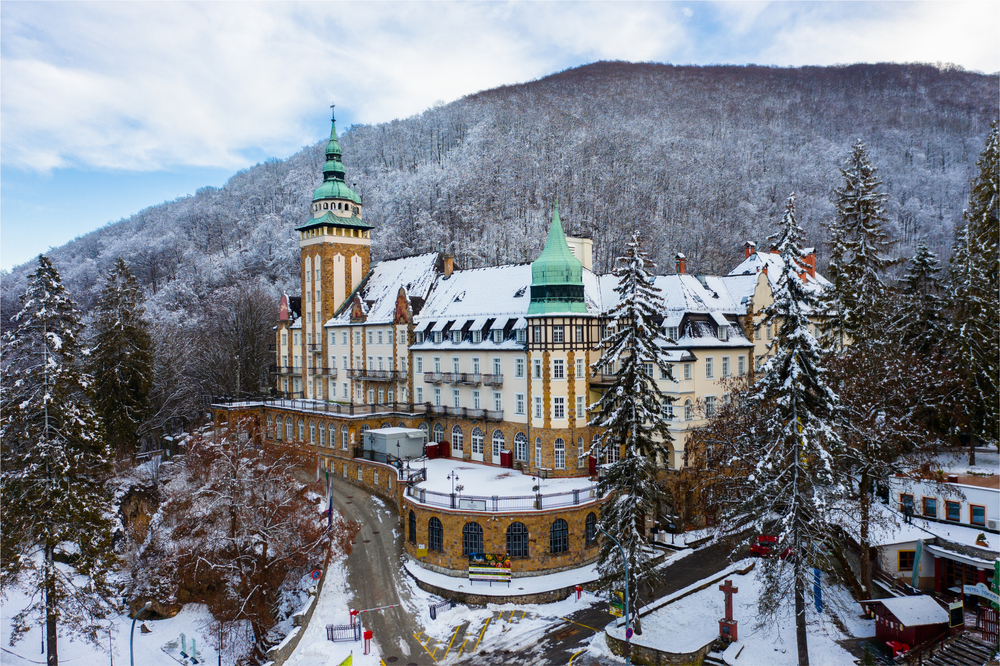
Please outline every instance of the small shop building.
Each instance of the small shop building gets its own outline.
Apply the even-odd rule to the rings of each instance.
[[[864,608],[874,613],[876,621],[876,639],[880,641],[901,643],[911,647],[918,645],[947,631],[949,618],[947,610],[931,597],[926,595],[867,600],[860,602]]]

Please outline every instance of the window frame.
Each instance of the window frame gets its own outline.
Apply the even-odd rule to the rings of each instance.
[[[444,552],[443,525],[440,519],[433,515],[428,521],[428,551]]]
[[[558,517],[550,526],[550,554],[556,555],[569,552],[569,535],[568,524],[566,520]]]

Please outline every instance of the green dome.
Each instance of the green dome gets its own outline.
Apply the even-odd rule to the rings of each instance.
[[[314,193],[313,201],[334,198],[349,200],[360,205],[361,201],[360,197],[344,183],[345,171],[342,161],[342,154],[336,131],[335,119],[332,119],[331,135],[326,150],[326,161],[323,167],[324,182]]]
[[[556,204],[552,222],[545,247],[540,255],[532,264],[531,300],[528,311],[528,315],[556,312],[586,313],[582,275],[583,270],[581,262],[575,257],[567,244]]]
[[[362,203],[360,197],[341,180],[325,180],[314,192],[314,196],[313,201],[332,199],[347,199],[359,205]]]

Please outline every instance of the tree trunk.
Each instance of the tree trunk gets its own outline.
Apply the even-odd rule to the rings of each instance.
[[[53,546],[47,544],[45,548],[45,601],[47,666],[58,666],[57,625],[55,571],[55,567],[53,555]]]
[[[861,551],[860,556],[861,582],[864,600],[871,599],[872,593],[872,564],[870,554],[870,524],[871,502],[871,482],[867,474],[863,474],[859,483],[860,519],[860,529],[859,540]]]
[[[796,637],[798,660],[798,666],[809,666],[804,585],[802,577],[802,554],[800,546],[796,541],[796,551],[794,555],[794,593],[796,628]]]

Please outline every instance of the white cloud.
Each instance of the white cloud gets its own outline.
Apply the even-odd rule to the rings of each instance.
[[[6,3],[0,21],[2,159],[5,165],[40,170],[71,166],[150,171],[175,166],[242,167],[248,151],[283,156],[316,139],[314,121],[331,99],[358,121],[379,122],[418,113],[435,103],[500,85],[533,79],[570,66],[599,59],[689,62],[726,62],[737,52],[749,62],[796,65],[867,61],[950,61],[989,72],[997,69],[994,39],[986,37],[997,24],[997,3],[980,6],[945,4],[785,4],[739,3],[692,7],[679,3],[352,3],[99,3]]]

